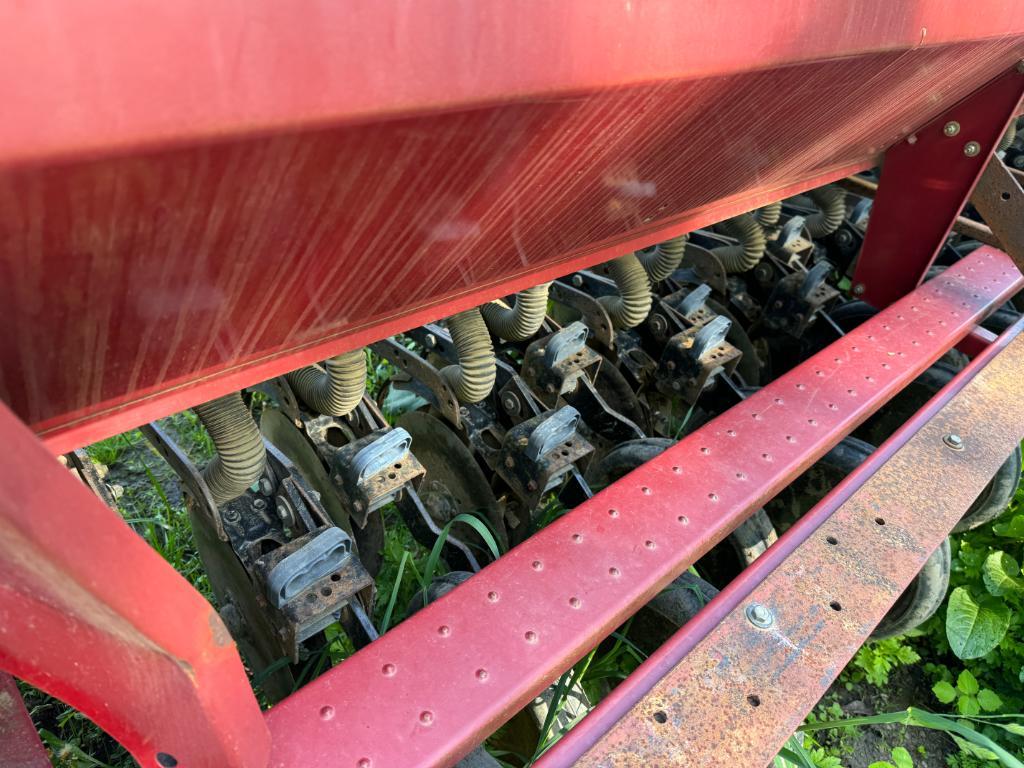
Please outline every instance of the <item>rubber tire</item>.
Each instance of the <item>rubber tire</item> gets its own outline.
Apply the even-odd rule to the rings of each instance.
[[[945,539],[936,551],[928,559],[920,572],[869,636],[874,640],[884,639],[906,634],[933,616],[945,600],[949,585],[951,562],[951,551],[949,539]]]
[[[1021,482],[1022,450],[1019,444],[997,471],[995,475],[952,531],[958,533],[976,528],[995,519],[1005,511],[1014,497]]]

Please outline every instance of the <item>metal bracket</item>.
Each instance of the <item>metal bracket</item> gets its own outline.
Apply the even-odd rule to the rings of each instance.
[[[971,201],[1000,242],[1003,249],[1019,268],[1024,268],[1024,194],[1019,173],[1008,168],[1001,159],[994,155],[989,160],[971,197]]]
[[[338,527],[329,527],[316,534],[302,546],[278,562],[267,574],[266,583],[268,596],[275,606],[279,608],[310,587],[314,583],[340,567],[344,560],[351,556],[352,546],[351,539]]]
[[[210,518],[218,537],[223,541],[228,541],[228,536],[225,530],[218,508],[200,471],[180,447],[154,422],[140,426],[140,431],[177,474],[186,490],[206,516]]]
[[[444,380],[438,369],[414,352],[406,348],[393,339],[389,338],[370,345],[371,350],[396,366],[400,372],[409,377],[410,381],[402,384],[399,388],[411,390],[423,396],[435,406],[441,414],[455,426],[460,428],[459,406],[455,394]]]

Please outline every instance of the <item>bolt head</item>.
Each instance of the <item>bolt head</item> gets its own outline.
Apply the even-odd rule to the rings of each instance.
[[[273,487],[271,481],[267,477],[262,477],[259,481],[259,490],[261,494],[267,495],[271,495],[273,491]]]
[[[576,288],[582,287],[584,281],[581,275],[576,274],[571,277],[571,284]]]
[[[971,141],[964,145],[964,155],[968,157],[974,157],[979,155],[981,150],[980,144],[975,141]]]
[[[756,627],[763,629],[771,627],[774,622],[774,616],[771,610],[765,606],[759,603],[753,603],[747,607],[745,613],[748,621]]]
[[[513,458],[510,456],[505,458],[504,463],[507,468],[514,468],[515,462]]]
[[[432,333],[428,333],[425,338],[425,343],[428,348],[434,348],[437,344],[437,340],[436,336]]]
[[[956,121],[948,121],[944,126],[943,130],[944,134],[948,137],[952,137],[957,135],[960,131],[960,124]]]
[[[908,136],[906,140],[908,144],[912,145],[916,144],[918,140],[917,135],[912,133]]]
[[[857,283],[859,284],[854,285],[852,290],[853,294],[859,296],[864,294],[865,290],[865,285]]]
[[[943,442],[949,447],[955,450],[963,450],[964,446],[963,438],[960,435],[953,433],[947,435],[943,438]]]

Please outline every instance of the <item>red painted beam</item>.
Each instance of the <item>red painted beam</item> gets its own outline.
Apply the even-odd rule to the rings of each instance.
[[[74,706],[118,740],[146,768],[264,768],[270,738],[232,639],[211,605],[117,515],[68,472],[6,407],[0,404],[0,439],[6,450],[0,477],[0,668]]]
[[[0,764],[6,768],[51,768],[51,762],[25,706],[15,680],[8,675],[0,673]]]
[[[573,765],[584,755],[605,749],[601,744],[621,720],[636,709],[650,692],[726,619],[743,604],[749,602],[751,594],[778,568],[794,555],[799,562],[801,548],[841,506],[845,503],[948,404],[1024,330],[1023,319],[978,353],[964,369],[821,501],[798,521],[764,554],[728,585],[697,615],[654,653],[537,763],[538,768],[558,768]],[[973,467],[966,477],[948,477],[962,489],[965,479],[980,483],[978,493],[992,475]],[[805,680],[807,687],[818,685],[814,703],[824,694],[832,680]],[[958,434],[967,430],[978,432],[976,422],[957,426]],[[1008,420],[998,411],[994,417],[1003,425]],[[798,614],[803,608],[798,602],[789,605]],[[935,494],[933,498],[950,498],[949,492]],[[967,505],[977,498],[967,493]],[[993,415],[989,413],[984,416],[991,421]],[[872,630],[876,622],[866,627]],[[841,664],[833,663],[838,671]]]
[[[465,583],[268,712],[273,768],[314,768],[339,765],[379,768],[448,765],[478,743],[749,515],[969,332],[989,307],[1017,291],[1024,281],[1005,253],[983,248],[590,500],[480,572]],[[383,698],[390,702],[388,717],[381,718],[374,704]]]
[[[755,567],[705,608],[704,613],[722,614],[703,638],[704,621],[692,632],[689,624],[668,643],[673,653],[686,653],[622,719],[582,756],[559,744],[536,765],[545,768],[684,764],[696,768],[716,768],[721,765],[761,766],[769,763],[984,488],[1024,435],[1024,340],[1019,322],[981,365],[959,376],[925,407],[925,414],[891,440],[807,515],[808,524],[789,530]],[[775,618],[770,628],[757,629],[745,618],[745,608],[756,603],[768,608]],[[963,439],[963,449],[952,450],[943,439],[953,432]],[[743,738],[719,739],[726,728],[736,729]],[[660,652],[643,667],[661,666],[666,659]],[[604,730],[599,723],[589,734]]]
[[[0,128],[0,166],[54,157],[73,157],[306,128],[399,115],[668,80],[695,79],[865,53],[915,49],[1024,34],[1024,8],[1007,0],[919,0],[913,4],[866,0],[854,6],[844,0],[777,0],[768,14],[759,0],[712,4],[696,0],[675,1],[565,0],[555,3],[455,3],[450,0],[391,0],[206,2],[202,0],[98,0],[88,3],[35,0],[6,7],[0,29],[0,88],[5,118]]]

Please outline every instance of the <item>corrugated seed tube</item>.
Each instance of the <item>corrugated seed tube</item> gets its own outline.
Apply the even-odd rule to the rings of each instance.
[[[810,236],[815,239],[824,237],[836,231],[841,225],[846,214],[845,203],[845,191],[837,187],[830,185],[809,191],[807,195],[820,210],[807,217],[805,225]]]
[[[721,222],[716,226],[722,233],[740,240],[740,246],[727,246],[715,248],[714,252],[728,273],[738,273],[748,271],[759,263],[765,252],[767,244],[764,230],[752,213],[744,213]]]
[[[612,260],[609,264],[610,276],[618,288],[619,296],[602,296],[599,300],[605,308],[616,329],[627,329],[637,326],[648,316],[652,303],[651,286],[646,272],[641,262],[635,254],[630,253]]]
[[[781,218],[782,208],[782,202],[771,203],[762,207],[754,212],[754,216],[761,225],[766,228],[770,228],[776,226]]]
[[[459,361],[458,365],[449,365],[441,370],[441,374],[461,402],[474,403],[484,400],[490,393],[494,385],[496,373],[496,362],[489,332],[480,311],[474,308],[449,317],[446,323],[457,352]]]
[[[359,403],[365,390],[366,380],[366,360],[364,350],[358,349],[331,358],[326,361],[323,369],[318,366],[308,366],[288,374],[286,378],[302,402],[319,414],[334,416],[344,416],[351,412]]]
[[[550,283],[544,283],[519,292],[516,296],[514,305],[510,308],[496,302],[490,302],[481,306],[480,311],[487,326],[494,335],[508,341],[523,341],[535,335],[543,323],[546,314],[549,288]]]
[[[683,257],[689,235],[685,234],[660,243],[651,253],[639,253],[638,257],[646,272],[651,283],[655,284],[667,278],[677,269]]]
[[[240,393],[234,393],[192,408],[209,434],[217,454],[204,468],[202,473],[215,502],[219,506],[239,496],[261,477],[266,461],[265,448],[261,434],[242,398]]]

